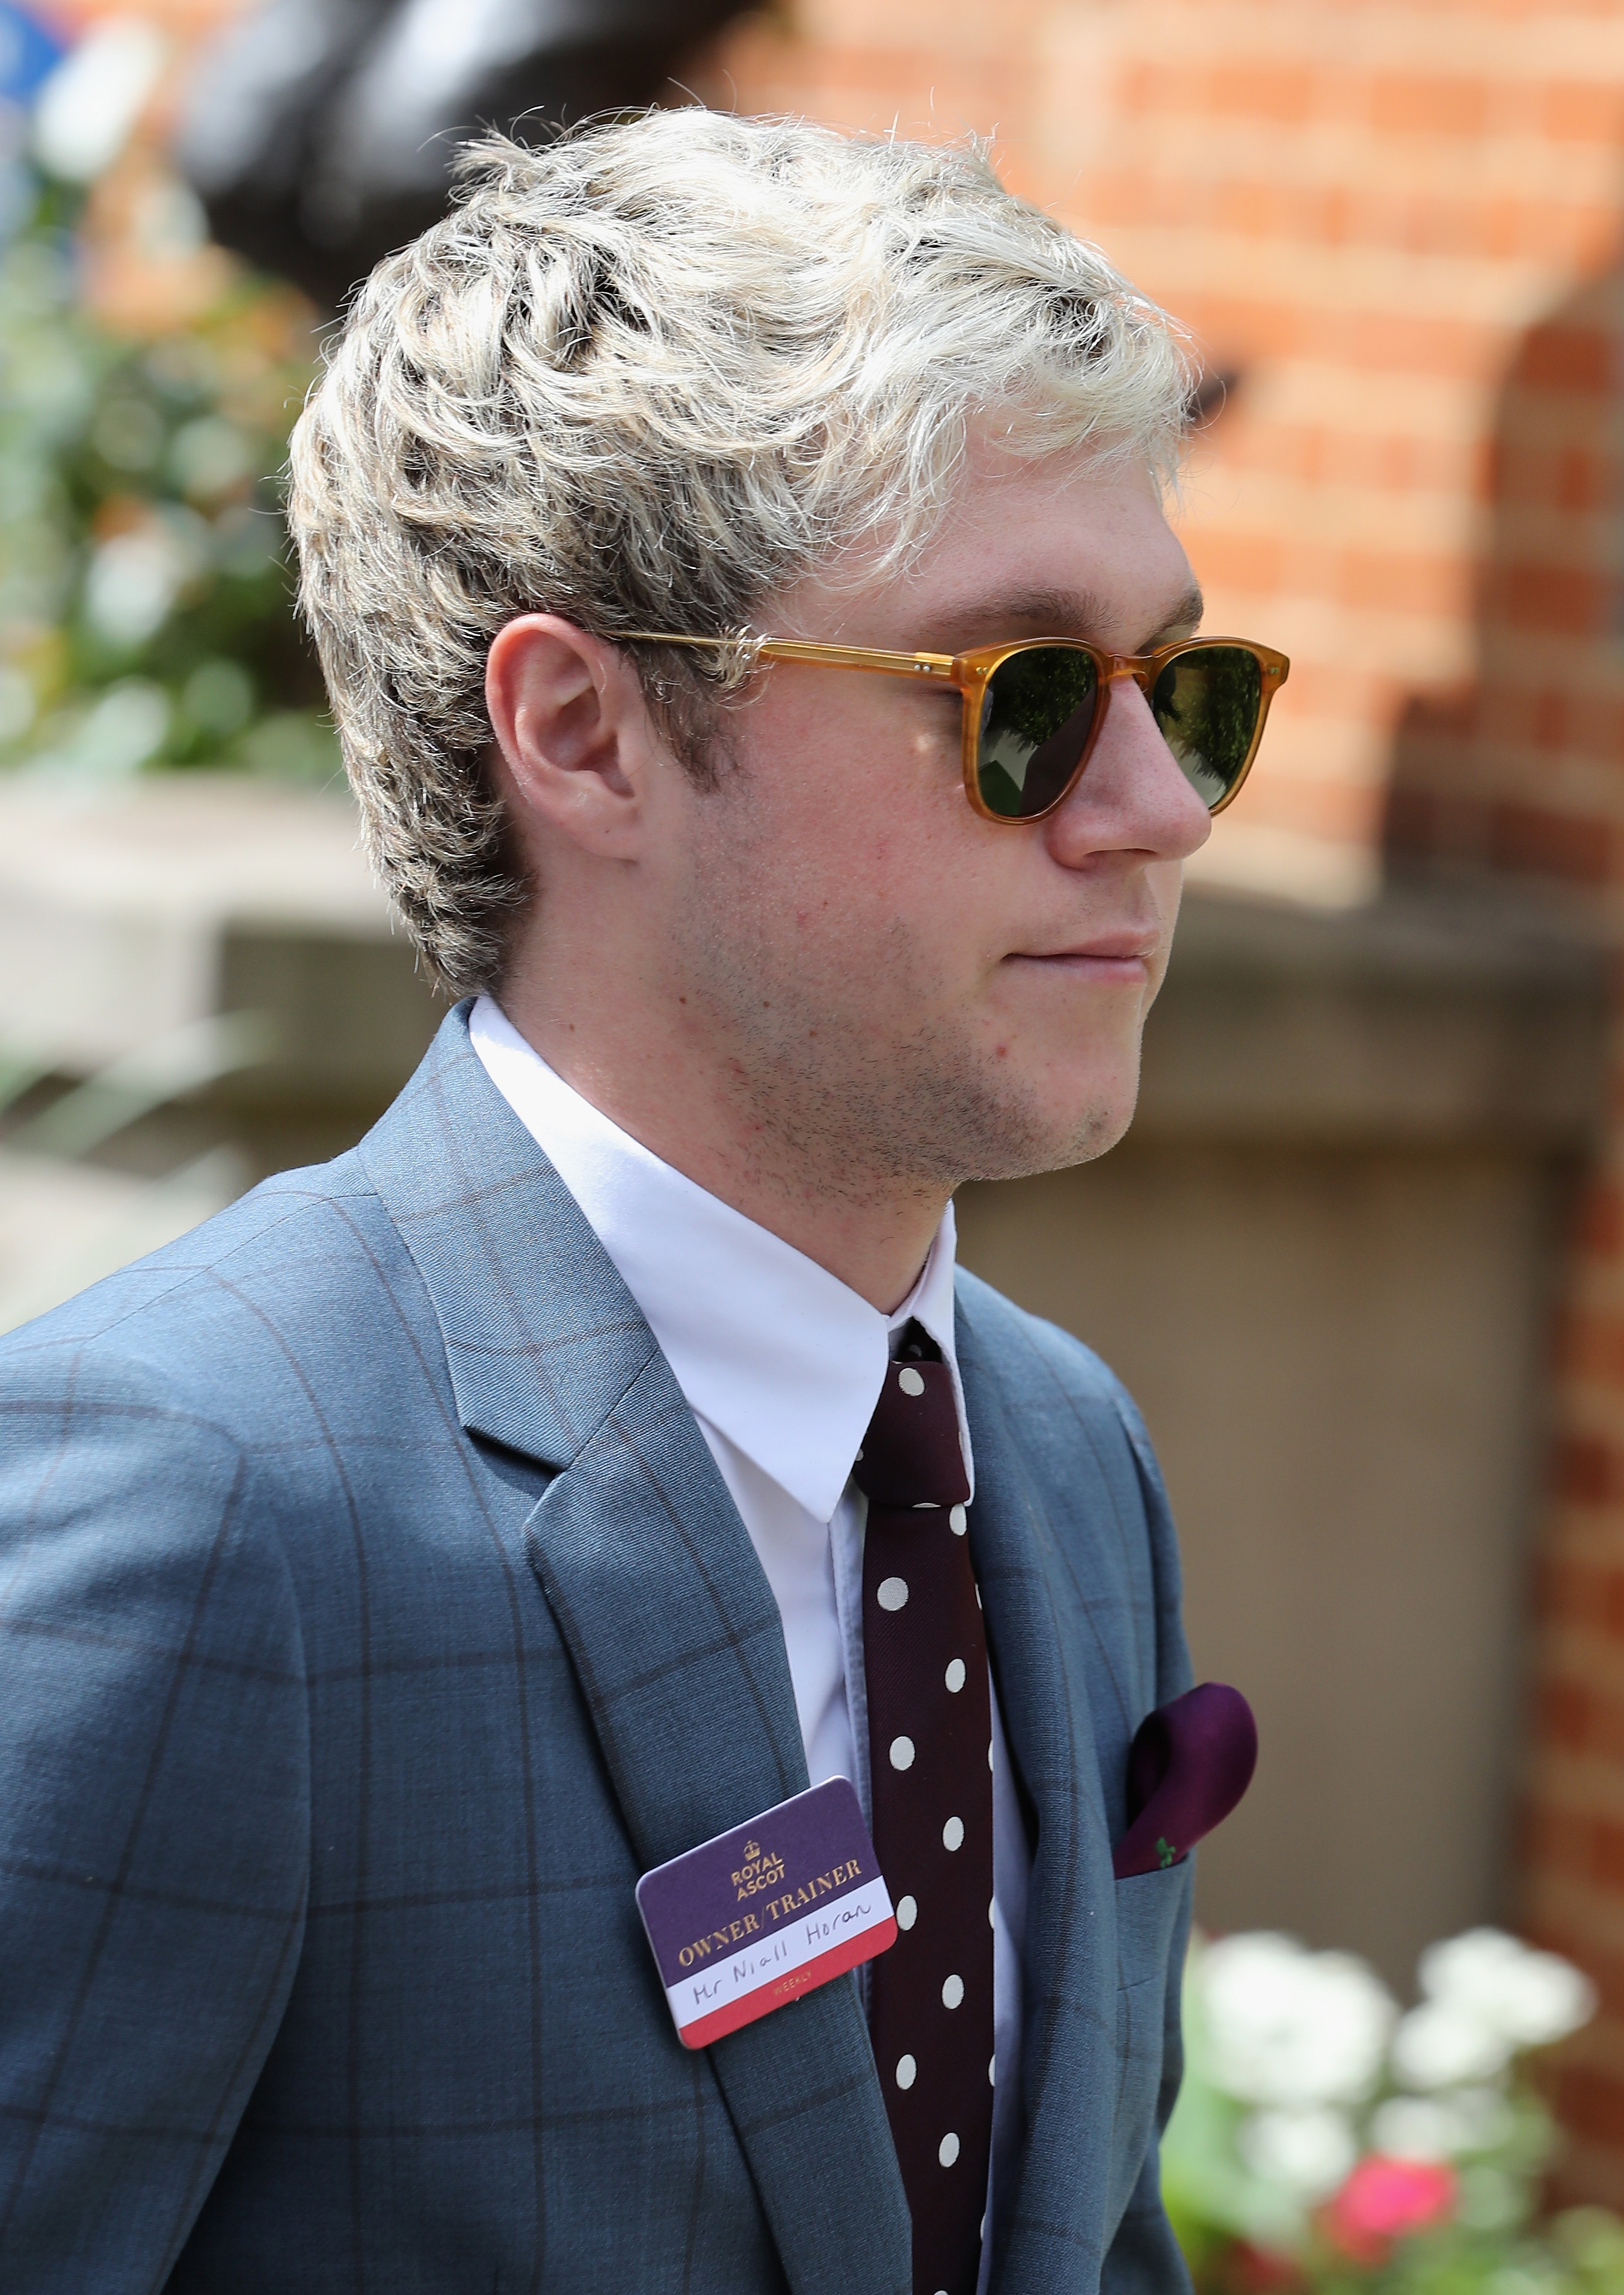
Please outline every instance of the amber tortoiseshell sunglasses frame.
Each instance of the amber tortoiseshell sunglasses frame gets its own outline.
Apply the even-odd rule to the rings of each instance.
[[[1073,638],[1038,638],[975,649],[959,655],[898,652],[746,634],[721,640],[635,631],[619,635],[615,642],[657,644],[717,651],[736,650],[749,666],[768,659],[944,682],[962,695],[962,772],[967,799],[979,817],[1000,825],[1025,826],[1047,817],[1072,793],[1088,764],[1107,712],[1098,708],[1078,759],[1063,788],[1040,810],[1016,816],[990,808],[980,788],[979,748],[983,699],[992,677],[1008,659],[1025,651],[1057,648],[1085,653],[1095,662],[1101,689],[1120,678],[1131,678],[1149,701],[1165,667],[1183,656],[1219,648],[1248,652],[1258,663],[1261,680],[1257,722],[1245,759],[1224,795],[1209,811],[1222,812],[1239,792],[1255,759],[1272,699],[1289,674],[1287,657],[1260,643],[1229,637],[1204,636],[1178,641],[1143,655],[1117,655]]]

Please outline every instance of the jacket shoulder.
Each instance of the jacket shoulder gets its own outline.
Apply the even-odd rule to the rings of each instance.
[[[404,1302],[417,1283],[411,1262],[354,1150],[331,1163],[279,1174],[183,1237],[109,1276],[47,1313],[0,1337],[0,1409],[33,1398],[71,1393],[76,1410],[122,1401],[167,1409],[252,1437],[253,1420],[286,1401],[308,1366],[337,1354],[357,1329],[376,1329],[380,1300]]]
[[[955,1278],[959,1312],[975,1334],[979,1352],[1011,1404],[1041,1397],[1063,1401],[1081,1416],[1119,1427],[1133,1450],[1137,1465],[1161,1496],[1162,1478],[1141,1414],[1124,1384],[1096,1352],[1063,1327],[1024,1310],[982,1278],[960,1268]]]

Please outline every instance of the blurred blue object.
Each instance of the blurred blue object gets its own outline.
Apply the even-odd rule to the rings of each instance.
[[[0,0],[0,102],[27,105],[65,53],[64,47],[33,14],[25,9]]]
[[[28,221],[34,209],[38,181],[26,157],[29,136],[29,112],[35,99],[62,59],[66,49],[33,14],[8,0],[0,0],[0,246],[10,241]]]

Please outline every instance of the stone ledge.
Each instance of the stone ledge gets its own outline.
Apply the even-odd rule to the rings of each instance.
[[[1605,950],[1572,916],[1514,894],[1414,885],[1392,886],[1365,905],[1330,911],[1194,887],[1187,894],[1167,980],[1148,1023],[1136,1137],[1410,1147],[1498,1143],[1526,1149],[1580,1151],[1590,1142],[1599,1115],[1606,1049],[1609,967]]]
[[[159,777],[92,790],[20,780],[0,787],[0,1047],[33,1057],[60,1074],[81,1074],[197,1022],[228,1011],[263,1011],[272,1022],[278,1048],[270,1061],[233,1079],[221,1095],[234,1105],[330,1102],[364,1107],[385,1102],[411,1071],[442,1015],[360,853],[355,813],[347,797],[213,774]]]

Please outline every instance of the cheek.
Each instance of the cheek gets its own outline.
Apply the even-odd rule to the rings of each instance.
[[[973,814],[961,787],[959,708],[917,693],[872,695],[861,675],[796,677],[790,670],[740,715],[737,779],[718,796],[690,893],[696,924],[713,943],[712,953],[772,976],[773,996],[882,1033],[926,1026],[996,1027],[998,960],[1008,938],[1009,915],[1024,913],[1019,880],[1032,858],[1016,834],[1009,843]]]
[[[944,863],[943,846],[971,820],[959,785],[957,715],[923,714],[912,694],[903,697],[906,706],[828,690],[832,686],[863,688],[865,679],[832,674],[804,679],[796,693],[792,671],[750,713],[747,739],[737,744],[754,862],[762,881],[862,912],[903,914]]]

